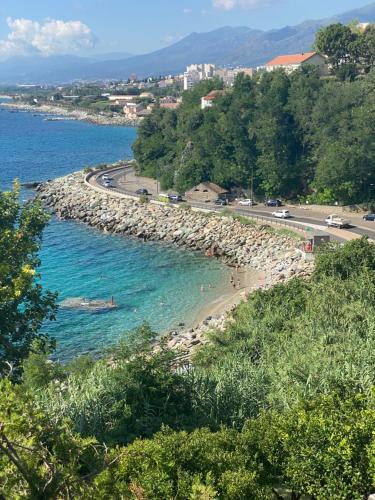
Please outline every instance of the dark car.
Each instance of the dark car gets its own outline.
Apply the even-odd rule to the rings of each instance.
[[[216,205],[223,206],[228,205],[228,200],[220,198],[219,198],[215,200],[214,204]]]
[[[364,220],[371,221],[375,221],[375,213],[370,213],[364,216],[363,217]]]
[[[282,204],[281,200],[277,199],[270,199],[265,202],[265,206],[272,207],[278,207],[282,206]]]
[[[148,195],[150,194],[147,189],[143,188],[141,188],[137,190],[136,193],[136,194],[143,195]]]
[[[169,194],[168,197],[170,201],[175,202],[181,202],[182,200],[182,196],[178,194]]]

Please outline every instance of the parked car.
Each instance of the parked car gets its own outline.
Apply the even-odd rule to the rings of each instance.
[[[150,194],[147,189],[143,188],[138,189],[136,190],[136,194],[143,195],[148,195]]]
[[[106,180],[103,182],[103,186],[106,187],[112,187],[111,182],[108,180]]]
[[[102,177],[103,180],[108,180],[110,181],[114,179],[107,174],[104,174]]]
[[[370,213],[368,214],[367,214],[363,216],[363,220],[371,221],[375,221],[375,213]]]
[[[342,228],[350,226],[351,222],[349,219],[345,219],[335,214],[330,214],[325,220],[327,226],[332,227]]]
[[[282,206],[282,204],[281,200],[277,199],[270,199],[265,202],[265,206],[272,207],[278,207]]]
[[[288,218],[292,217],[291,216],[289,211],[285,209],[281,210],[272,212],[272,216],[279,218],[284,218],[282,219]]]
[[[238,201],[238,205],[245,206],[254,206],[256,203],[251,199],[243,199]]]
[[[214,204],[216,205],[223,206],[228,205],[228,200],[226,199],[219,198],[215,200]]]
[[[178,194],[169,194],[168,196],[170,201],[175,202],[181,202],[182,200],[182,196]]]

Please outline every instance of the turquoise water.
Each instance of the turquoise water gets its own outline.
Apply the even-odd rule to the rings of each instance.
[[[86,297],[92,299],[108,299],[113,295],[119,308],[108,312],[96,313],[88,311],[60,308],[55,322],[48,322],[43,328],[58,340],[58,348],[55,356],[64,361],[75,355],[87,352],[98,352],[112,343],[125,332],[147,320],[158,333],[176,327],[181,323],[190,324],[203,304],[219,295],[221,283],[228,278],[228,271],[224,265],[197,252],[191,252],[155,243],[144,243],[134,239],[108,235],[74,221],[60,221],[54,218],[45,231],[41,256],[42,264],[40,269],[43,284],[51,290],[59,291],[59,301],[76,297]],[[82,165],[116,161],[121,158],[131,156],[131,145],[137,133],[134,128],[98,126],[80,122],[66,121],[50,122],[28,113],[12,113],[0,110],[0,189],[9,188],[14,177],[19,177],[22,182],[52,178],[79,169]]]

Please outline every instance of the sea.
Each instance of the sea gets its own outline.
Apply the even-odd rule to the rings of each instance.
[[[160,243],[144,242],[128,237],[108,235],[75,221],[62,221],[53,217],[44,232],[40,255],[41,265],[39,269],[42,285],[47,289],[58,292],[58,303],[80,297],[92,300],[108,300],[113,296],[118,308],[101,312],[96,312],[79,309],[59,308],[56,321],[45,323],[42,329],[57,340],[57,348],[52,357],[64,362],[78,355],[89,353],[97,355],[120,339],[126,337],[127,333],[146,321],[156,333],[191,326],[204,304],[216,300],[221,294],[222,284],[229,281],[229,270],[219,261],[206,257],[201,253],[176,248]],[[132,157],[132,144],[138,132],[133,127],[101,126],[79,121],[65,120],[49,121],[47,116],[38,113],[18,112],[0,107],[0,190],[11,190],[13,179],[18,178],[22,183],[52,179],[81,169],[85,166],[103,163],[112,163],[120,159]],[[29,190],[22,190],[21,196],[25,200],[34,194]]]

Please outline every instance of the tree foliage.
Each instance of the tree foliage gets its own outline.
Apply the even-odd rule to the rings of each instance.
[[[296,198],[300,195],[314,195],[315,199],[351,203],[371,201],[375,195],[375,155],[373,136],[375,131],[375,100],[374,71],[355,81],[322,80],[313,67],[304,67],[287,76],[281,69],[251,79],[243,74],[238,75],[233,88],[215,99],[213,107],[201,111],[198,97],[205,95],[209,88],[207,82],[203,82],[184,94],[183,103],[178,110],[157,109],[141,123],[134,151],[141,173],[158,178],[166,189],[173,187],[182,192],[202,181],[212,181],[227,188],[238,187],[249,189],[252,179],[257,195],[270,195]]]
[[[33,341],[38,338],[48,344],[47,336],[38,332],[44,320],[54,318],[56,295],[50,292],[44,292],[38,280],[39,276],[36,270],[39,264],[38,251],[40,247],[42,232],[48,219],[39,203],[35,201],[29,202],[22,206],[19,201],[19,186],[16,182],[13,192],[0,192],[0,373],[9,370],[11,366],[17,369],[24,358],[28,355]]]
[[[73,432],[70,425],[66,422],[52,422],[45,413],[36,408],[33,399],[19,387],[12,385],[10,381],[4,379],[0,384],[0,492],[2,497],[11,499],[22,498],[32,498],[45,499],[82,497],[86,489],[85,476],[96,470],[102,470],[104,453],[94,439],[83,439]]]
[[[341,80],[351,80],[361,73],[368,73],[373,66],[375,61],[375,29],[373,25],[369,25],[363,30],[357,28],[358,22],[353,22],[351,26],[346,26],[339,23],[329,25],[320,29],[316,36],[315,47],[321,54],[326,55],[336,74]]]

